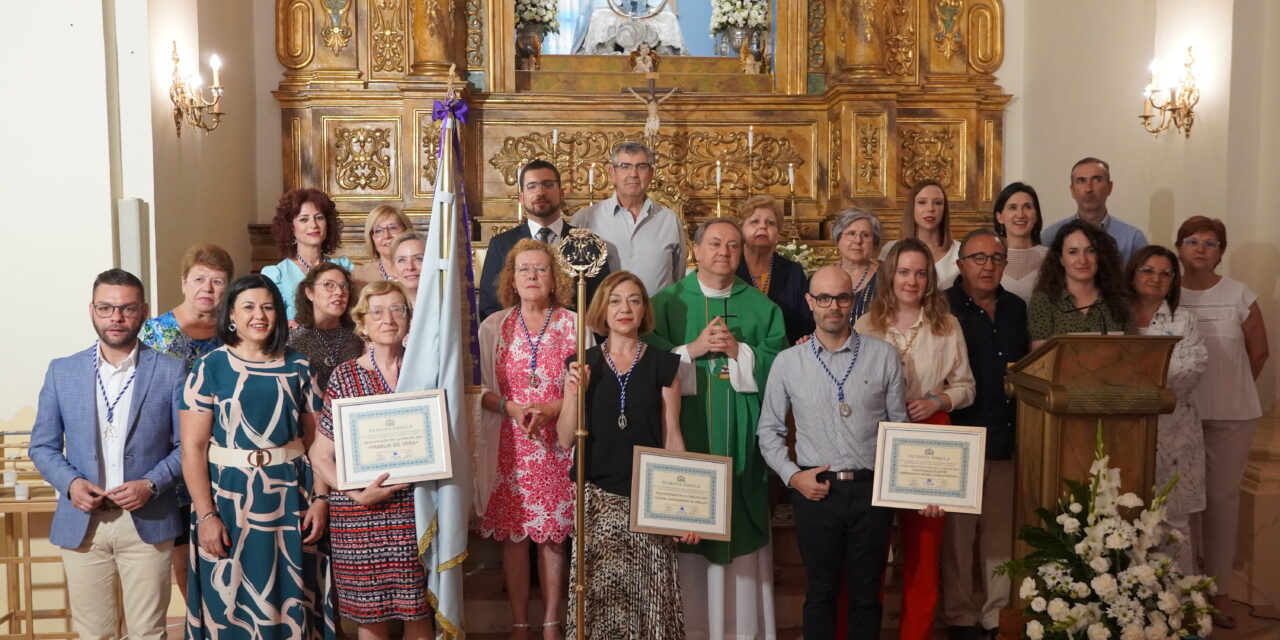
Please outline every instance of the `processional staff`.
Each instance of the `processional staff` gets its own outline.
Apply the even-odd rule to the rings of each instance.
[[[605,264],[608,253],[606,243],[587,228],[574,228],[561,242],[559,260],[562,267],[574,274],[577,285],[576,307],[579,311],[576,340],[577,360],[581,367],[585,365],[586,326],[584,322],[586,303],[586,280],[597,275]],[[585,640],[586,627],[585,622],[586,584],[585,538],[587,534],[585,526],[585,441],[588,434],[586,426],[585,389],[578,393],[576,398],[577,408],[575,433],[576,441],[576,480],[575,527],[576,583],[574,587],[576,594],[576,633],[578,640]]]

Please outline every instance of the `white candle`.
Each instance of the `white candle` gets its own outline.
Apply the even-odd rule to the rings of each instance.
[[[553,128],[552,137],[552,144],[553,148],[558,145],[558,128]]]
[[[749,148],[754,148],[754,125],[750,125],[748,132],[748,144]]]
[[[589,178],[588,180],[589,184],[594,184],[595,172],[596,165],[593,162],[589,167]]]
[[[25,483],[18,483],[15,487],[15,500],[29,500],[30,496],[30,491],[29,486]]]
[[[795,183],[795,176],[794,163],[789,163],[788,168],[789,184],[794,185]]]
[[[716,162],[715,179],[718,187],[721,183],[722,173],[721,162],[722,161],[718,160]]]
[[[210,60],[210,64],[213,74],[213,87],[220,87],[220,79],[219,74],[221,66],[221,60],[215,53]]]

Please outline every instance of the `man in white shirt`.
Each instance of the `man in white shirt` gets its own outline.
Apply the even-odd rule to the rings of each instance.
[[[687,236],[679,216],[673,211],[650,200],[647,193],[655,171],[653,152],[638,142],[623,142],[614,147],[611,154],[610,176],[615,186],[614,195],[574,215],[576,226],[589,228],[606,242],[608,247],[608,264],[611,271],[626,270],[635,274],[643,281],[650,297],[685,276]]]
[[[118,604],[114,585],[117,575],[123,585],[123,608],[130,638],[159,640],[165,637],[165,618],[171,591],[169,570],[172,544],[182,527],[174,487],[181,478],[177,417],[178,394],[187,375],[185,362],[142,346],[137,337],[148,310],[140,280],[121,269],[110,269],[95,280],[89,313],[99,340],[91,348],[52,362],[46,375],[31,436],[30,457],[46,480],[59,491],[49,540],[61,548],[73,624],[81,639],[118,637]]]
[[[528,217],[525,222],[491,238],[485,256],[479,287],[479,321],[504,308],[497,295],[497,282],[510,250],[522,239],[533,239],[558,247],[563,239],[574,227],[565,222],[561,214],[564,198],[559,170],[552,164],[536,158],[520,169],[518,180],[520,205]],[[588,303],[599,284],[610,272],[607,265],[595,276],[587,280],[587,297]]]

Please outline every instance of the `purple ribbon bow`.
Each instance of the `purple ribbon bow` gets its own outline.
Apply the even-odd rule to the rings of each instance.
[[[452,99],[446,102],[442,102],[438,100],[434,100],[432,116],[433,121],[439,121],[444,119],[451,114],[461,123],[466,123],[467,119],[466,115],[469,109],[465,101],[459,99]]]

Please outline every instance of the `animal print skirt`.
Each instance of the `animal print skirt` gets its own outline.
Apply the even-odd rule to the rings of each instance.
[[[585,622],[587,629],[586,637],[593,640],[681,640],[685,638],[682,604],[678,575],[676,544],[670,536],[636,533],[629,530],[631,498],[610,493],[588,483],[586,487],[586,603]],[[575,637],[577,555],[576,551],[571,564],[568,615],[565,638]]]

